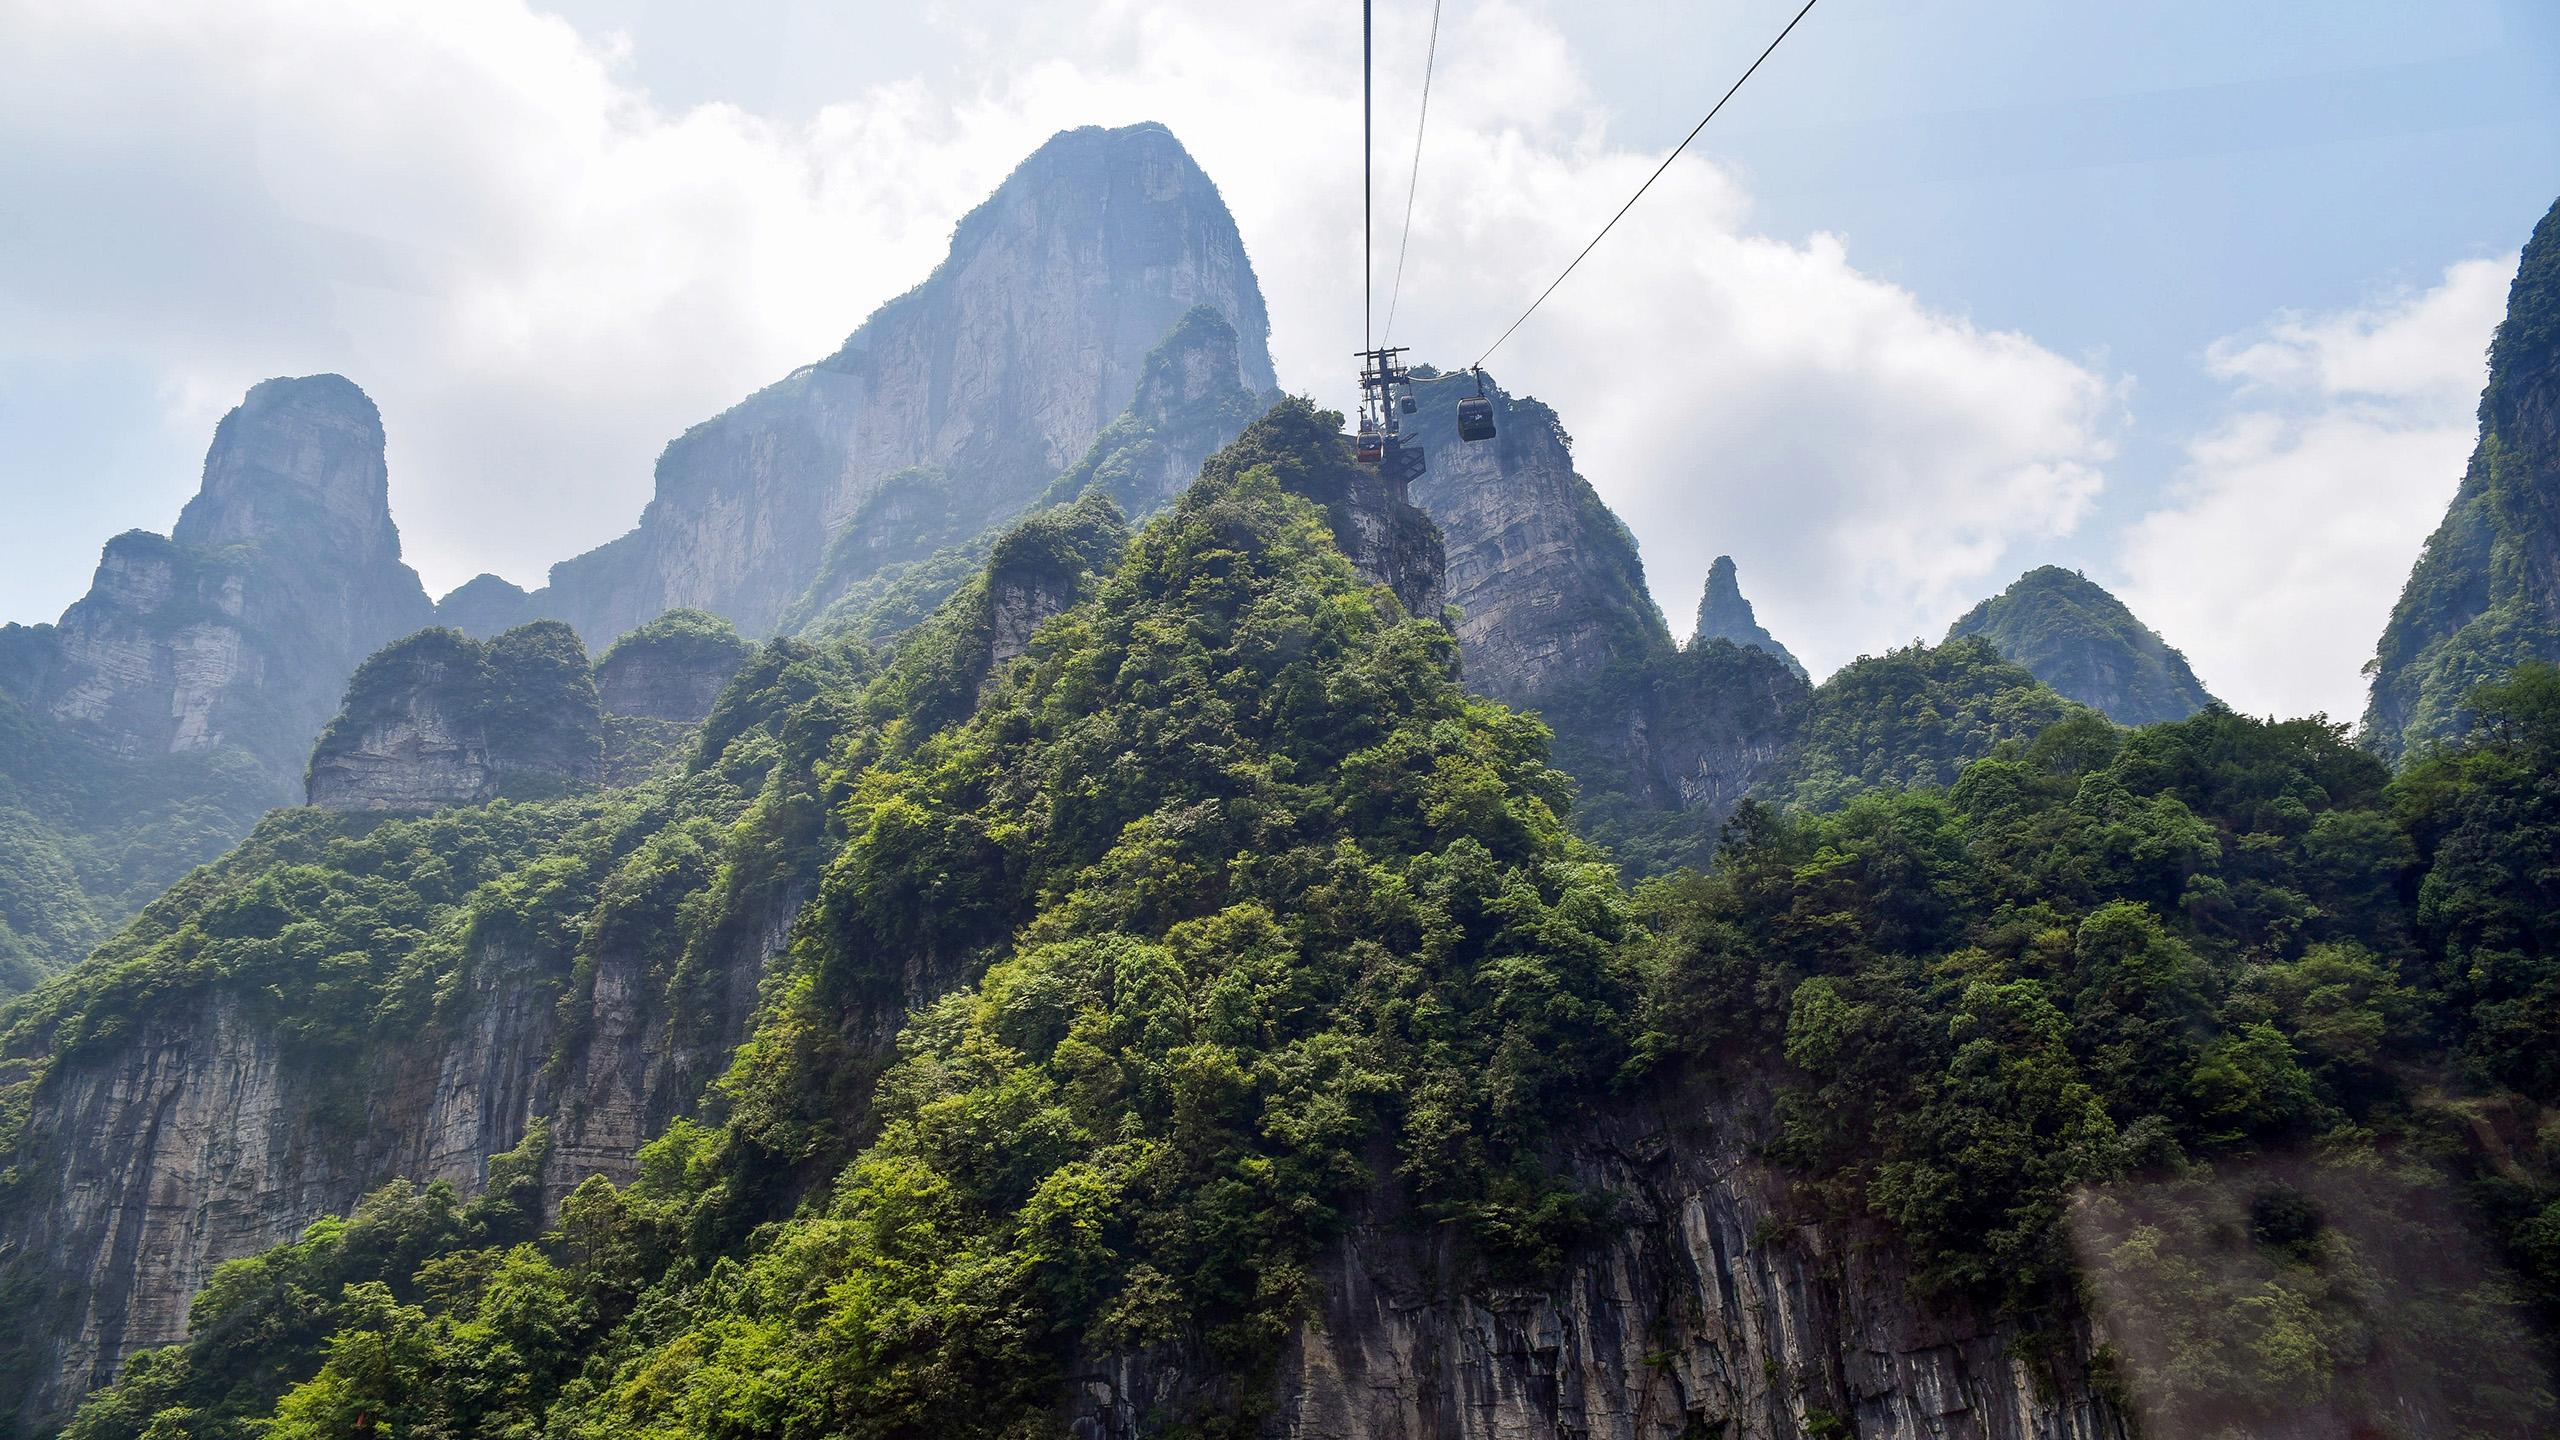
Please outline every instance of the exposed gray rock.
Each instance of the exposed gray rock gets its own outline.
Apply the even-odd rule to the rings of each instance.
[[[389,512],[382,423],[370,399],[341,376],[262,381],[219,425],[206,459],[202,489],[186,506],[170,538],[132,531],[108,542],[91,591],[51,627],[12,627],[0,651],[14,656],[12,690],[103,747],[128,755],[244,748],[284,781],[294,774],[350,671],[385,640],[424,624],[430,609],[415,574],[403,562]]]
[[[0,853],[0,995],[74,961],[158,892],[244,835],[266,809],[298,800],[304,760],[353,668],[383,642],[424,622],[430,610],[416,576],[402,562],[389,511],[381,422],[371,402],[343,377],[325,375],[262,382],[219,424],[206,458],[202,487],[167,537],[135,530],[107,542],[91,590],[53,625],[0,627],[0,726],[11,738],[0,761]]]
[[[165,1010],[118,1044],[91,1048],[47,1078],[42,1107],[29,1119],[24,1188],[12,1197],[0,1251],[16,1282],[36,1286],[25,1307],[51,1319],[14,1419],[26,1428],[58,1420],[81,1393],[108,1379],[133,1351],[183,1339],[189,1300],[219,1264],[295,1239],[315,1218],[348,1212],[361,1196],[392,1177],[448,1181],[472,1195],[486,1182],[488,1158],[514,1147],[537,1116],[552,1124],[543,1183],[552,1206],[590,1174],[629,1181],[639,1145],[690,1104],[742,1034],[765,965],[784,943],[805,889],[789,889],[736,930],[711,984],[687,990],[682,1012],[653,986],[642,959],[608,944],[585,972],[574,955],[479,939],[429,1025],[375,1054],[359,1072],[321,1071],[298,1059],[251,996]]]
[[[595,680],[600,705],[606,714],[638,717],[695,725],[707,718],[720,695],[754,650],[729,622],[702,611],[671,611],[617,641],[596,665]]]
[[[798,371],[673,441],[658,464],[656,495],[633,533],[555,568],[535,612],[566,619],[599,645],[671,608],[697,607],[729,618],[751,635],[770,634],[820,573],[833,536],[854,536],[829,579],[836,594],[887,565],[916,560],[1021,516],[1137,393],[1148,355],[1194,305],[1211,307],[1237,331],[1243,381],[1257,393],[1273,386],[1264,304],[1234,224],[1210,181],[1162,125],[1068,131],[1050,140],[957,227],[949,256],[925,283],[876,312],[836,354]]]
[[[1613,664],[1665,655],[1673,649],[1669,631],[1648,593],[1632,536],[1573,467],[1568,438],[1552,409],[1487,382],[1499,429],[1495,440],[1469,443],[1457,439],[1454,414],[1458,399],[1475,391],[1474,378],[1461,374],[1423,380],[1417,387],[1418,409],[1402,423],[1425,451],[1426,470],[1412,497],[1438,523],[1445,541],[1449,599],[1461,612],[1457,627],[1470,687],[1494,698],[1524,704],[1570,683],[1595,677]]]
[[[1125,519],[1139,522],[1176,499],[1198,474],[1202,464],[1273,403],[1244,387],[1239,337],[1223,316],[1208,306],[1196,306],[1151,354],[1131,406],[1100,434],[1079,464],[1053,480],[1036,508],[1064,507],[1091,493],[1110,499]],[[872,642],[889,639],[921,621],[975,575],[1006,530],[1000,525],[913,562],[886,558],[911,553],[919,537],[902,524],[882,531],[853,525],[838,533],[820,576],[784,619],[783,629],[806,634],[848,634]],[[905,492],[914,477],[894,478],[884,496]]]
[[[367,661],[350,681],[345,708],[320,739],[309,764],[307,803],[329,809],[411,811],[480,803],[503,796],[529,798],[601,780],[604,750],[602,717],[595,683],[574,633],[557,621],[541,621],[507,632],[485,645],[450,629],[427,629],[394,644]]]
[[[1778,657],[1800,679],[1810,679],[1803,665],[1758,622],[1753,606],[1740,592],[1735,564],[1730,556],[1719,555],[1713,562],[1701,599],[1690,644],[1694,646],[1722,638],[1738,646],[1760,649]]]
[[[1877,1227],[1789,1223],[1785,1178],[1756,1158],[1772,1132],[1765,1097],[1705,1092],[1592,1120],[1566,1160],[1585,1185],[1620,1198],[1622,1224],[1575,1257],[1559,1281],[1532,1288],[1462,1283],[1463,1261],[1381,1189],[1332,1251],[1320,1277],[1323,1306],[1286,1347],[1260,1433],[1292,1440],[1671,1440],[1706,1435],[1775,1440],[1824,1435],[1991,1440],[2122,1440],[2130,1428],[2090,1375],[2085,1325],[2041,1356],[2016,1327],[1961,1303],[1923,1301],[1901,1246]],[[1072,1431],[1091,1440],[1136,1440],[1166,1415],[1224,1411],[1238,1398],[1202,1392],[1178,1355],[1100,1357],[1079,1376]]]

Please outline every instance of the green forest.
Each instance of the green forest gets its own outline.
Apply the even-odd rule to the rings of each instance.
[[[0,1196],[19,1184],[30,1097],[84,1048],[217,993],[268,1008],[300,1065],[357,1067],[394,1037],[467,1014],[471,971],[502,940],[557,958],[556,990],[573,999],[605,949],[637,949],[665,995],[700,987],[760,899],[809,893],[744,1045],[622,1188],[591,1178],[539,1225],[540,1125],[473,1197],[398,1182],[286,1247],[224,1266],[195,1300],[187,1342],[138,1357],[64,1432],[104,1438],[1054,1435],[1067,1377],[1099,1356],[1152,1356],[1184,1368],[1200,1401],[1161,1434],[1254,1434],[1284,1342],[1316,1306],[1325,1249],[1388,1194],[1400,1223],[1450,1239],[1454,1286],[1544,1283],[1620,1222],[1622,1198],[1583,1180],[1572,1149],[1596,1117],[1762,1095],[1794,1222],[1868,1226],[1904,1247],[1928,1297],[2012,1319],[2032,1346],[2095,1314],[2110,1385],[2195,1433],[2233,1432],[2342,1397],[2430,1391],[2477,1434],[2529,1434],[2560,1422],[2547,1381],[2560,1296],[2560,868],[2560,670],[2529,664],[2470,696],[2471,731],[2393,771],[2324,720],[2264,721],[2221,709],[2131,730],[2054,694],[1978,639],[1865,660],[1816,691],[1791,769],[1676,868],[1637,882],[1576,826],[1575,791],[1540,720],[1466,693],[1451,633],[1362,579],[1318,504],[1351,461],[1336,417],[1290,401],[1248,429],[1174,508],[1130,536],[1101,499],[1047,515],[995,553],[1079,598],[983,681],[984,576],[895,648],[776,641],[748,663],[685,760],[630,788],[395,818],[284,812],[156,903],[84,967],[0,1013]],[[42,1326],[45,1297],[16,1295],[11,1324]]]

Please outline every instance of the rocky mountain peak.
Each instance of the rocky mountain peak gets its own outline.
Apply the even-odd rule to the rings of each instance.
[[[1740,591],[1735,563],[1729,555],[1720,555],[1713,561],[1700,603],[1691,644],[1696,645],[1720,638],[1741,646],[1760,649],[1778,657],[1800,680],[1809,678],[1804,666],[1758,622],[1752,604]]]
[[[2003,593],[1977,605],[1950,628],[1949,641],[1977,635],[2064,697],[2098,709],[2120,724],[2141,725],[2186,718],[2214,702],[2181,653],[2141,622],[2118,598],[2080,573],[2054,565],[2027,571]]]
[[[202,487],[184,509],[171,535],[179,544],[206,549],[249,544],[277,544],[354,563],[398,563],[401,544],[390,514],[384,431],[377,407],[357,385],[340,375],[321,375],[263,380],[219,424],[206,458]]]
[[[719,613],[756,636],[823,609],[829,597],[809,598],[814,581],[838,596],[883,570],[994,531],[1026,513],[1132,401],[1153,352],[1195,307],[1208,307],[1236,333],[1236,371],[1252,392],[1272,388],[1267,312],[1240,237],[1213,184],[1162,125],[1066,131],[1042,146],[957,227],[949,255],[922,284],[876,311],[836,353],[770,386],[670,443],[658,464],[656,494],[634,532],[556,567],[531,612],[564,618],[599,645],[672,607]],[[1214,356],[1194,357],[1204,375],[1216,368]]]

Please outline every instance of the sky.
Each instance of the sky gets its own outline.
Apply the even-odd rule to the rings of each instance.
[[[2560,8],[2536,1],[2168,0],[2127,8],[2016,0],[1825,0],[1574,277],[1487,362],[1506,385],[1555,405],[1584,473],[1635,530],[1660,605],[1684,633],[1712,557],[1730,552],[1762,620],[1816,671],[1925,638],[2035,564],[2069,564],[2114,589],[2241,709],[2352,718],[2389,603],[2459,478],[2514,252],[2560,189]],[[219,416],[261,377],[339,371],[383,408],[396,513],[411,560],[438,594],[485,569],[524,583],[635,522],[665,441],[836,344],[940,258],[955,220],[1056,129],[1160,119],[1189,145],[1233,208],[1270,302],[1281,383],[1339,406],[1362,321],[1358,29],[1353,5],[876,3],[526,4],[517,0],[0,0],[0,619],[48,620],[83,590],[105,536],[173,522]],[[1444,0],[1395,339],[1442,366],[1475,359],[1794,13],[1797,0]],[[1376,312],[1384,313],[1433,10],[1428,0],[1379,4]]]

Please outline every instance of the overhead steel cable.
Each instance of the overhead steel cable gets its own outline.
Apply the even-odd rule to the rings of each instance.
[[[1373,81],[1372,0],[1363,0],[1363,256],[1364,350],[1375,348],[1372,327],[1374,321],[1372,235],[1372,113]]]
[[[1436,62],[1436,43],[1441,11],[1441,0],[1434,0],[1433,6],[1406,208],[1383,339],[1391,343],[1411,233],[1412,224],[1434,67]]]
[[[1806,0],[1805,4],[1679,144],[1665,158],[1659,166],[1537,298],[1473,363],[1479,367],[1526,321],[1580,264],[1724,107],[1814,7],[1816,0]]]

